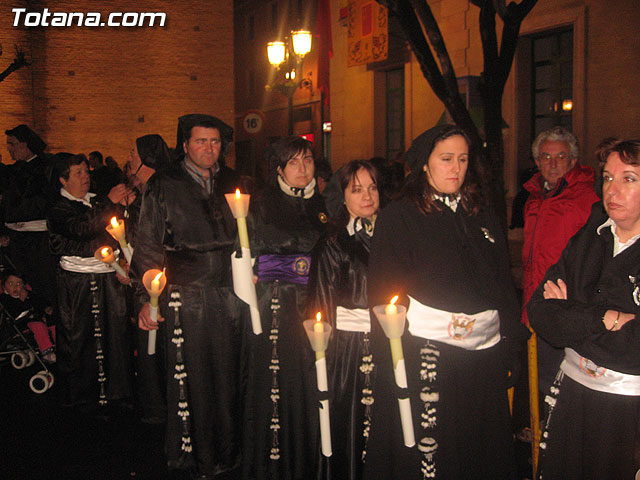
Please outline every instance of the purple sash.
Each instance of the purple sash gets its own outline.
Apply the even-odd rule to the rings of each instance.
[[[307,255],[262,255],[257,258],[257,273],[259,281],[266,282],[278,280],[287,283],[293,283],[305,285],[308,283],[308,279],[311,261],[311,257]]]

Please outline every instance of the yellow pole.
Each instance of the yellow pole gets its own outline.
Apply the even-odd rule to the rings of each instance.
[[[535,477],[537,471],[538,459],[538,450],[541,437],[539,401],[538,390],[538,372],[537,349],[537,338],[533,330],[527,344],[528,356],[529,397],[530,415],[532,438],[531,446],[532,450],[532,458],[533,476]]]
[[[514,391],[514,387],[510,387],[508,390],[508,399],[509,405],[510,415],[513,416],[513,405]]]

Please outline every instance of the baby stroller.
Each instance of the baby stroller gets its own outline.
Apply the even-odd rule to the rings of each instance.
[[[52,387],[54,383],[54,376],[47,366],[40,357],[40,352],[34,347],[32,342],[26,337],[30,335],[30,332],[23,332],[17,325],[34,313],[29,310],[24,311],[14,318],[0,302],[0,359],[5,359],[9,356],[11,365],[16,369],[20,370],[32,366],[37,362],[43,368],[32,376],[29,382],[30,389],[37,394],[42,394]]]

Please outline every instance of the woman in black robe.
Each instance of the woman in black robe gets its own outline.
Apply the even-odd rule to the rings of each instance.
[[[319,244],[313,258],[310,280],[310,314],[321,310],[324,320],[333,327],[326,354],[329,383],[329,398],[331,425],[332,455],[326,461],[322,477],[329,479],[351,480],[361,478],[364,453],[371,420],[370,412],[372,397],[371,380],[374,364],[369,347],[370,321],[367,298],[367,270],[369,259],[370,240],[379,206],[378,173],[370,162],[357,160],[349,163],[337,172],[344,200],[333,230],[326,240]]]
[[[476,161],[471,155],[471,144],[465,132],[451,124],[431,128],[415,140],[406,155],[412,172],[400,199],[391,203],[378,217],[371,250],[368,294],[370,306],[388,304],[393,296],[399,295],[399,304],[407,306],[407,319],[402,339],[408,388],[396,387],[389,343],[377,320],[372,320],[372,350],[376,365],[371,432],[367,448],[364,479],[385,478],[507,479],[515,477],[515,463],[507,393],[510,367],[518,362],[517,352],[523,345],[526,334],[519,322],[519,307],[511,280],[505,236],[496,217],[481,202]],[[397,399],[409,397],[416,444],[405,446]]]
[[[62,188],[47,217],[51,251],[59,260],[57,276],[60,316],[57,328],[57,359],[67,405],[94,405],[96,401],[103,406],[112,401],[129,402],[132,394],[132,355],[129,320],[126,311],[125,288],[116,277],[115,271],[93,256],[98,247],[110,246],[116,250],[117,245],[105,229],[113,215],[121,218],[122,208],[119,204],[131,193],[124,185],[115,186],[103,200],[88,192],[89,177],[87,164],[82,157],[58,153],[56,164]]]
[[[262,196],[252,203],[253,227],[251,249],[256,255],[257,293],[263,333],[258,336],[249,333],[247,344],[249,358],[249,374],[245,407],[243,463],[243,478],[260,479],[308,479],[313,477],[316,468],[317,456],[315,439],[318,426],[316,401],[315,374],[311,348],[302,327],[312,249],[325,232],[327,219],[324,202],[315,187],[314,164],[310,142],[298,137],[286,137],[275,144],[270,155],[270,181]]]
[[[529,319],[536,332],[555,347],[564,347],[565,355],[547,400],[550,410],[541,442],[538,479],[610,479],[637,478],[640,467],[640,302],[640,167],[640,141],[624,141],[612,140],[601,145],[598,154],[603,165],[603,203],[596,203],[586,224],[570,241],[557,264],[550,268],[528,304]]]

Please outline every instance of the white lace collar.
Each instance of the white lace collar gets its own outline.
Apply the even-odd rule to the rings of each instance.
[[[277,178],[279,186],[284,193],[290,196],[297,197],[301,197],[305,199],[308,199],[312,197],[315,191],[316,181],[314,177],[309,184],[303,188],[292,187],[285,182],[281,175],[278,174]]]
[[[448,195],[444,194],[434,193],[433,198],[442,202],[454,212],[456,212],[459,203],[461,199],[461,195],[459,193],[455,195]]]
[[[356,222],[356,220],[360,220],[362,217],[355,217],[351,216],[346,228],[350,236],[353,236],[358,231],[362,230],[364,228],[361,221]],[[375,222],[377,215],[373,215],[370,220],[371,224],[371,229],[365,229],[365,233],[370,236],[374,235],[373,234],[373,227],[375,226]]]

